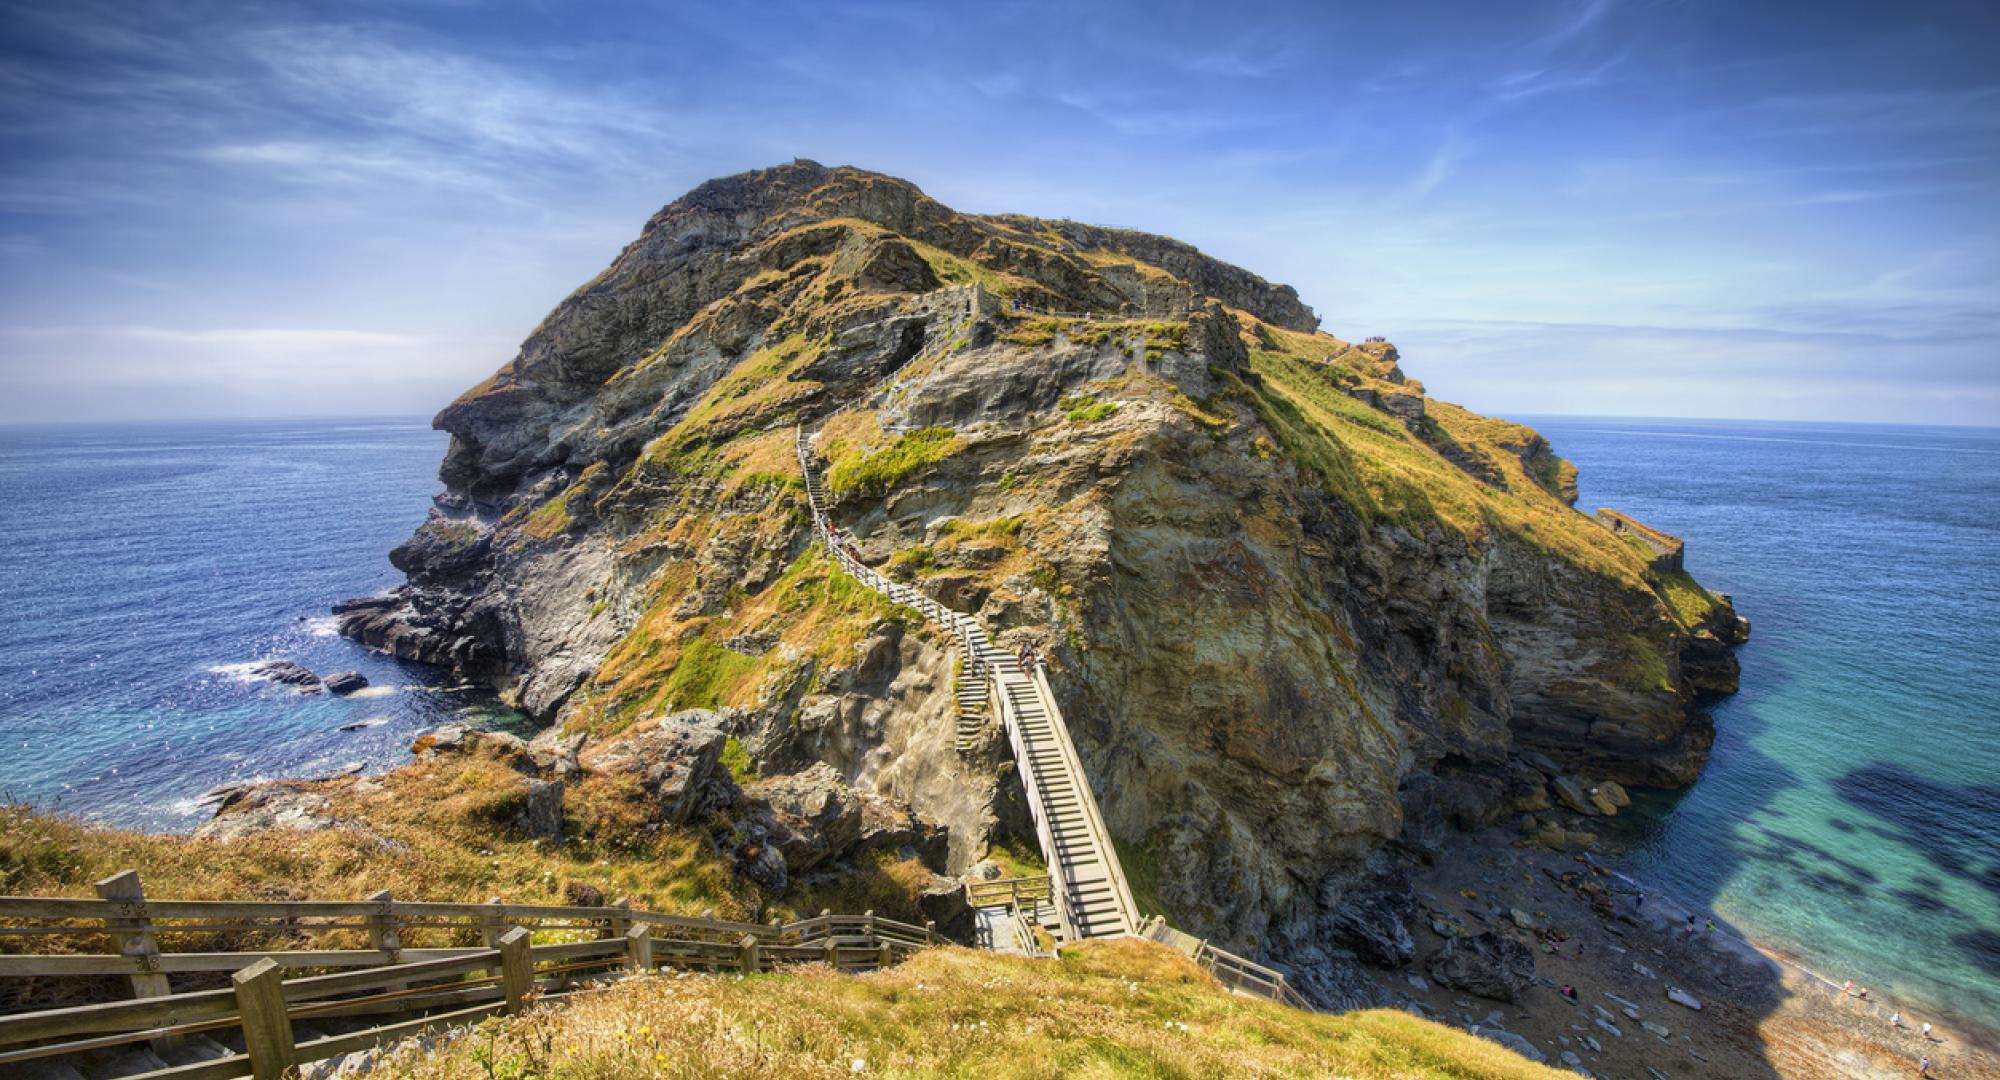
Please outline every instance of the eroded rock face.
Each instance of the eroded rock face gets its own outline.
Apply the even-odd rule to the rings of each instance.
[[[1574,511],[1575,471],[1535,432],[1428,398],[1387,342],[1347,343],[1324,333],[1294,292],[1168,239],[1068,223],[957,214],[896,179],[804,162],[708,183],[662,210],[605,271],[556,307],[503,368],[437,416],[452,437],[432,518],[391,556],[410,580],[393,594],[340,605],[342,631],[375,647],[488,681],[558,731],[592,736],[567,768],[632,774],[676,823],[741,808],[724,840],[747,875],[773,888],[837,862],[877,798],[889,833],[927,852],[941,826],[950,873],[974,866],[994,833],[1027,826],[1003,741],[957,750],[950,643],[842,586],[808,536],[792,454],[792,424],[821,426],[837,518],[866,557],[987,623],[1005,648],[1039,648],[1110,827],[1126,850],[1158,867],[1158,896],[1181,927],[1315,970],[1327,1001],[1358,998],[1346,950],[1380,963],[1407,961],[1407,938],[1359,900],[1386,860],[1430,857],[1446,832],[1550,807],[1549,777],[1671,785],[1692,779],[1713,735],[1694,703],[1731,685],[1742,620],[1631,538]],[[720,756],[732,736],[760,779],[740,794]]]
[[[736,785],[719,763],[728,736],[721,717],[709,710],[689,710],[643,724],[582,758],[584,766],[595,771],[631,776],[657,799],[662,820],[680,825],[716,807],[728,805],[737,799]]]

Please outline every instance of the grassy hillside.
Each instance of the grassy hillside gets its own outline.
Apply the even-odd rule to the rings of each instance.
[[[475,1076],[533,1080],[620,1080],[624,1078],[977,1077],[981,1078],[1154,1077],[1546,1078],[1561,1076],[1485,1040],[1397,1011],[1366,1011],[1337,1016],[1308,1014],[1231,993],[1170,949],[1137,940],[1104,940],[1068,950],[1059,961],[1036,961],[961,949],[932,949],[893,969],[865,976],[842,976],[816,965],[791,974],[750,977],[664,976],[627,980],[601,991],[585,992],[513,1020],[496,1020],[440,1050],[408,1049],[376,1074],[430,1080]]]

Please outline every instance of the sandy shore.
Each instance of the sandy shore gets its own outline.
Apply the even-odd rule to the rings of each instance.
[[[1840,986],[1745,940],[1720,922],[1709,932],[1706,912],[1698,912],[1695,933],[1688,932],[1688,909],[1650,892],[1641,903],[1638,888],[1586,857],[1515,846],[1513,832],[1499,829],[1479,837],[1460,837],[1415,884],[1425,906],[1474,932],[1491,927],[1533,942],[1539,982],[1512,1004],[1492,1001],[1432,984],[1422,963],[1444,940],[1427,925],[1417,929],[1419,961],[1402,971],[1380,973],[1393,990],[1439,1019],[1460,1026],[1499,1026],[1536,1044],[1553,1066],[1579,1068],[1601,1077],[1740,1080],[1913,1077],[1923,1056],[1931,1059],[1930,1077],[2000,1079],[2000,1059],[1991,1036],[1878,998],[1868,1001],[1844,995]],[[1698,1011],[1668,998],[1671,987],[1702,1005]],[[1926,1020],[1936,1025],[1929,1042],[1917,1033]],[[1573,1003],[1557,991],[1565,983],[1578,991]],[[1894,1029],[1888,1018],[1900,1010],[1906,1028]]]

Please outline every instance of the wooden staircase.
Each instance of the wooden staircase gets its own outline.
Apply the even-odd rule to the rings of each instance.
[[[884,577],[860,560],[849,541],[835,532],[827,515],[827,494],[817,470],[809,432],[801,426],[795,441],[816,534],[846,572],[892,601],[913,608],[958,640],[961,656],[957,701],[957,746],[962,752],[974,748],[986,725],[986,703],[996,706],[1016,760],[1039,842],[1054,883],[1055,933],[1064,941],[1135,933],[1141,919],[1079,758],[1042,667],[1026,668],[1018,658],[995,647],[985,629],[971,616],[953,611],[917,590]]]

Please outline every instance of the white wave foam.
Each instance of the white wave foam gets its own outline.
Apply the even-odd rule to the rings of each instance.
[[[377,686],[371,685],[345,695],[350,700],[361,700],[386,697],[392,696],[400,692],[403,688],[399,686]]]
[[[333,616],[325,616],[306,619],[305,625],[310,635],[314,637],[333,637],[338,635],[338,618]]]

